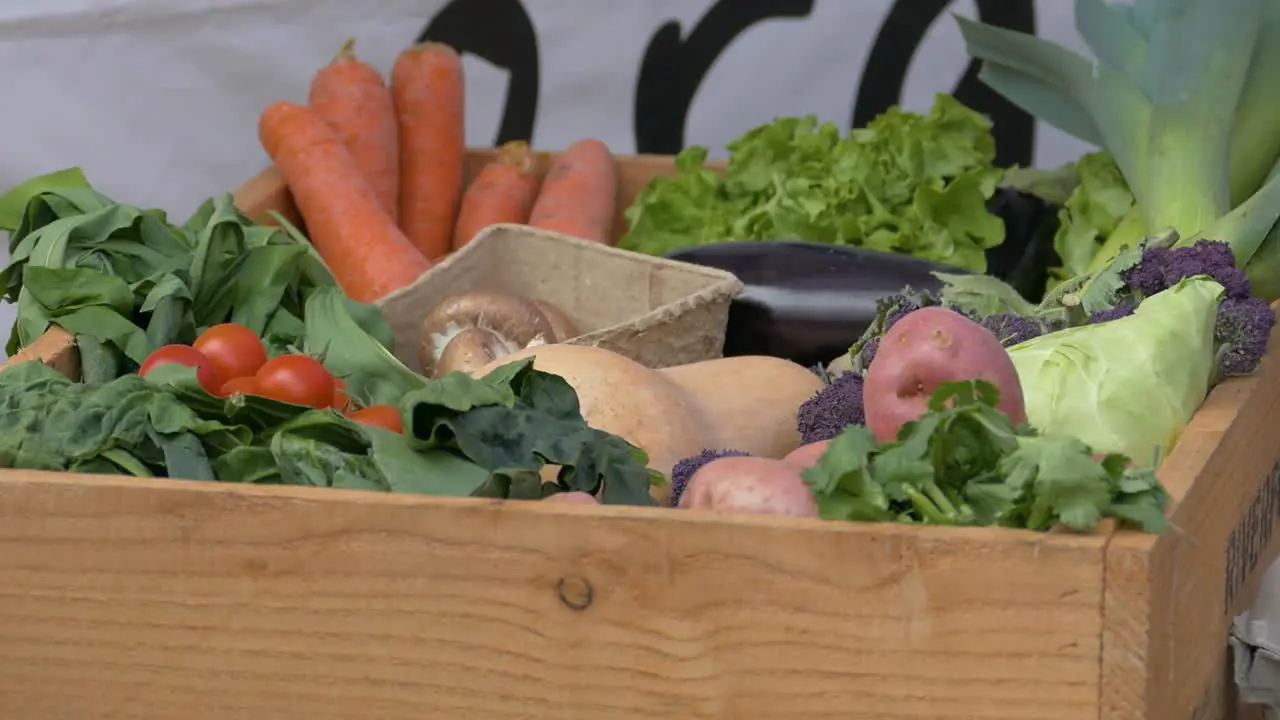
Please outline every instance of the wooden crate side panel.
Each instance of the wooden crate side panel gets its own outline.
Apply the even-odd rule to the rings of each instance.
[[[978,720],[1079,720],[1096,717],[1103,538],[989,530],[845,524],[624,508],[592,508],[387,495],[319,489],[256,487],[10,472],[0,484],[0,717],[156,720],[420,718],[563,720],[647,720],[733,718],[737,720],[902,720],[951,716]]]
[[[80,361],[74,338],[67,331],[56,325],[51,327],[32,344],[20,350],[13,356],[0,363],[0,368],[33,360],[38,360],[67,376],[78,380],[80,376]]]
[[[1280,540],[1274,531],[1280,508],[1280,475],[1276,464],[1280,449],[1280,350],[1280,329],[1271,337],[1271,351],[1256,376],[1228,381],[1216,388],[1183,434],[1160,474],[1178,504],[1170,517],[1177,530],[1158,538],[1124,531],[1115,535],[1107,547],[1102,664],[1102,720],[1217,720],[1229,716],[1235,701],[1226,641],[1230,620],[1251,604],[1261,575],[1280,552]]]
[[[234,195],[237,206],[252,218],[263,220],[266,212],[274,210],[296,225],[302,226],[301,217],[289,194],[283,179],[274,167],[269,167],[236,190]],[[675,171],[672,157],[651,155],[617,156],[619,171],[619,184],[614,229],[615,241],[625,234],[628,226],[624,214],[635,198],[655,177],[673,175]],[[469,183],[485,165],[497,158],[496,149],[468,150],[465,168],[465,182]],[[539,177],[545,176],[553,153],[539,152],[537,170]],[[717,163],[708,163],[708,167],[719,168]]]

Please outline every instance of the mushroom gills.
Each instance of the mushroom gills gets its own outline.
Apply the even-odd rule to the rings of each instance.
[[[473,335],[467,343],[483,345],[501,356],[535,344],[544,344],[552,340],[554,331],[550,322],[537,305],[523,297],[505,293],[488,291],[470,291],[446,297],[424,318],[420,333],[420,351],[423,373],[435,378],[449,371],[437,372],[437,366],[443,363],[444,354],[464,332],[474,329],[484,331],[493,338],[480,342],[480,336]]]

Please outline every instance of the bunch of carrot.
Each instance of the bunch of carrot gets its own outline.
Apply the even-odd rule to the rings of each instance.
[[[284,178],[308,228],[310,239],[345,291],[356,300],[373,301],[416,280],[434,262],[471,241],[479,231],[494,223],[522,223],[600,242],[612,242],[618,177],[616,162],[607,147],[596,139],[581,140],[554,157],[543,182],[539,182],[536,157],[526,142],[509,142],[465,189],[464,85],[460,57],[450,46],[425,42],[401,52],[393,66],[389,85],[375,68],[356,57],[350,40],[333,61],[314,74],[306,107],[284,101],[267,106],[259,120],[260,142]]]

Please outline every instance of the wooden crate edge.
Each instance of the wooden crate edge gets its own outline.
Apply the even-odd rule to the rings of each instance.
[[[801,705],[807,716],[872,720],[909,704],[920,718],[962,714],[980,720],[1008,717],[1009,706],[1043,707],[1044,692],[1055,698],[1053,719],[1078,717],[1095,703],[1103,538],[1006,532],[985,528],[922,528],[763,517],[729,517],[639,508],[592,508],[455,498],[428,498],[314,488],[271,488],[28,472],[0,479],[0,586],[23,590],[8,597],[0,628],[0,707],[11,717],[97,717],[93,709],[127,702],[137,720],[225,718],[232,701],[242,714],[285,717],[279,709],[306,699],[297,717],[356,717],[373,705],[388,720],[466,714],[477,717],[616,717],[622,720],[658,720],[678,706],[685,717],[775,718]],[[378,658],[377,683],[353,658]],[[922,696],[919,687],[940,687],[964,692]],[[616,704],[617,693],[637,693],[626,705]],[[173,652],[177,644],[213,652]],[[717,682],[691,682],[711,672]]]
[[[1176,502],[1170,516],[1176,530],[1161,537],[1121,530],[1106,547],[1106,578],[1104,594],[1101,717],[1105,720],[1162,720],[1175,717],[1204,720],[1226,717],[1234,710],[1234,688],[1230,679],[1226,637],[1231,619],[1251,603],[1261,575],[1280,554],[1280,540],[1272,532],[1280,509],[1280,476],[1276,459],[1280,452],[1280,427],[1272,409],[1280,406],[1280,331],[1278,327],[1271,336],[1268,354],[1254,376],[1229,380],[1216,387],[1183,433],[1159,474]]]

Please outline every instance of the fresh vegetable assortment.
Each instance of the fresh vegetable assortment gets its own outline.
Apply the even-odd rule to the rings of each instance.
[[[32,360],[0,370],[0,465],[8,467],[267,484],[304,485],[427,494],[537,499],[564,491],[584,491],[612,504],[649,504],[650,475],[642,452],[615,436],[587,427],[578,413],[573,391],[558,377],[533,371],[527,361],[477,380],[460,374],[406,393],[395,408],[374,404],[345,416],[332,407],[332,389],[323,407],[304,407],[255,393],[235,393],[220,399],[200,384],[197,369],[181,362],[157,362],[146,375],[126,374],[103,384],[75,382]],[[333,378],[299,373],[298,356],[280,356],[263,366],[256,378],[261,387],[270,373],[297,390],[312,382],[310,401],[321,405],[321,384],[333,388]],[[545,482],[540,472],[546,463],[558,466],[555,482]],[[289,366],[270,369],[270,362],[289,360]]]
[[[783,358],[745,355],[653,370],[603,348],[568,344],[583,322],[542,299],[479,288],[445,297],[417,318],[418,362],[412,370],[397,360],[387,320],[370,302],[402,286],[492,222],[522,222],[604,242],[612,239],[618,167],[602,143],[585,139],[555,156],[541,183],[528,144],[510,144],[465,188],[461,66],[453,50],[428,42],[399,55],[388,83],[347,47],[313,79],[308,107],[276,102],[261,115],[260,138],[293,192],[309,231],[253,224],[220,197],[183,225],[102,197],[74,170],[37,178],[0,199],[0,225],[11,228],[12,264],[0,273],[0,287],[20,305],[11,350],[58,323],[77,336],[86,369],[81,383],[30,362],[0,370],[0,465],[232,482],[280,483],[582,503],[659,504],[679,509],[865,521],[1089,531],[1106,517],[1152,532],[1164,531],[1166,495],[1154,472],[1215,383],[1257,370],[1275,325],[1266,264],[1280,207],[1272,166],[1280,152],[1280,128],[1260,120],[1276,84],[1263,81],[1279,55],[1257,38],[1280,19],[1262,0],[1230,0],[1240,19],[1191,0],[1163,4],[1141,0],[1127,9],[1083,0],[1076,5],[1081,33],[1099,57],[1096,67],[1037,38],[959,20],[989,85],[1043,118],[1105,148],[1057,171],[996,168],[988,121],[944,94],[926,116],[895,109],[847,135],[812,118],[781,118],[734,141],[723,173],[707,169],[705,148],[686,148],[672,177],[656,179],[627,210],[626,248],[659,255],[696,245],[785,237],[856,248],[843,267],[883,250],[939,262],[912,268],[924,282],[883,286],[841,342],[849,349],[817,372]],[[1002,184],[1059,206],[1050,281],[1042,296],[981,273],[1006,231],[988,203]],[[1203,56],[1247,29],[1216,67]],[[1171,38],[1190,37],[1201,22],[1203,34],[1184,54]]]
[[[392,353],[393,338],[379,308],[350,300],[334,283],[333,274],[296,229],[254,225],[231,205],[229,196],[209,201],[183,226],[169,224],[162,213],[118,204],[92,190],[79,170],[38,177],[0,198],[0,220],[10,225],[11,263],[0,274],[20,310],[10,347],[28,344],[55,323],[73,334],[81,354],[82,382],[74,382],[33,361],[0,370],[0,466],[241,482],[319,485],[420,493],[535,498],[570,491],[590,492],[606,503],[649,504],[652,478],[644,453],[623,439],[586,425],[573,390],[561,379],[517,362],[476,379],[457,371],[430,381],[402,365]],[[539,300],[541,320],[567,333],[572,321]]]

